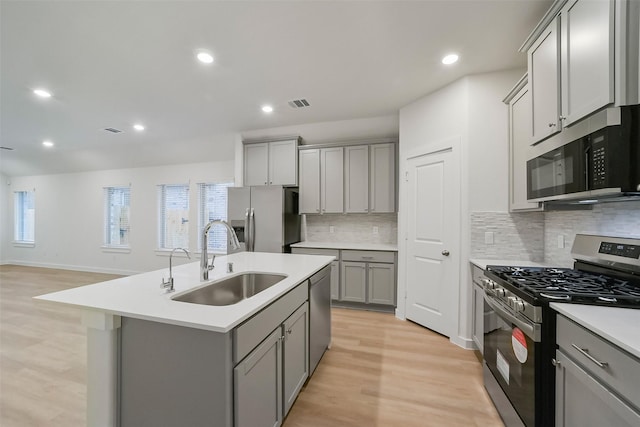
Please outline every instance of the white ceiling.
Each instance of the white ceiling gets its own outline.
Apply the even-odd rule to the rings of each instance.
[[[257,129],[397,114],[401,107],[465,75],[524,66],[527,58],[516,50],[550,5],[550,0],[448,1],[288,1],[1,1],[0,146],[13,147],[13,151],[0,150],[0,172],[10,176],[43,174],[233,159],[233,141],[237,133]],[[216,61],[207,67],[193,58],[198,48],[209,49]],[[442,56],[452,50],[460,54],[461,60],[449,68],[439,63]],[[306,98],[312,106],[296,111],[286,104],[290,99]],[[44,86],[55,95],[49,99],[39,99],[31,91]],[[270,103],[276,110],[268,116],[260,111],[261,104]],[[130,127],[137,121],[146,124],[147,130],[139,134]],[[56,146],[48,150],[40,144],[45,139],[53,140]],[[102,130],[109,126],[125,132],[114,135]]]

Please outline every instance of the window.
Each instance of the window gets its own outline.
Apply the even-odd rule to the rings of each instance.
[[[19,243],[35,243],[34,235],[35,229],[35,214],[34,191],[19,191],[14,193],[15,197],[15,203],[14,240]]]
[[[128,247],[130,235],[130,187],[106,187],[104,190],[104,210],[105,214],[104,231],[104,245],[116,247]]]
[[[198,245],[199,249],[202,249],[202,231],[205,225],[212,220],[221,219],[227,221],[227,188],[233,186],[233,182],[225,182],[226,183],[203,184],[205,183],[198,184],[198,236],[199,240]],[[224,227],[217,226],[209,231],[207,251],[226,252],[227,246],[227,233]]]
[[[159,215],[159,235],[158,245],[159,249],[170,249],[181,247],[185,249],[189,247],[189,241],[188,237],[189,231],[188,227],[189,209],[189,185],[158,185]]]

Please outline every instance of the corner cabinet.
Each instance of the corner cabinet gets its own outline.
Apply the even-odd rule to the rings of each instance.
[[[635,427],[640,425],[640,365],[640,360],[563,316],[558,314],[557,331],[558,350],[552,362],[556,367],[556,427],[576,426],[587,427],[615,426],[620,427]]]
[[[541,210],[541,203],[527,202],[527,161],[530,148],[529,131],[531,127],[531,114],[530,91],[526,74],[514,87],[503,101],[508,105],[509,125],[509,208],[510,212],[521,211],[534,211]]]
[[[278,185],[289,186],[294,186],[298,185],[298,155],[297,151],[298,143],[298,139],[290,139],[292,140],[275,141],[259,143],[244,143],[244,186],[251,186]]]

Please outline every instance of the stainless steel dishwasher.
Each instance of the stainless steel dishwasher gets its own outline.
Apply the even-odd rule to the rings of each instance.
[[[330,346],[331,336],[331,267],[327,266],[310,278],[309,296],[310,312],[309,357],[310,375],[314,372],[325,351]]]

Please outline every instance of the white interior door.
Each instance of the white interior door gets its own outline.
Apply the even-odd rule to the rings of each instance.
[[[460,229],[460,192],[459,157],[455,151],[454,144],[448,144],[444,149],[407,159],[407,203],[406,318],[449,337],[456,332],[459,277]]]

